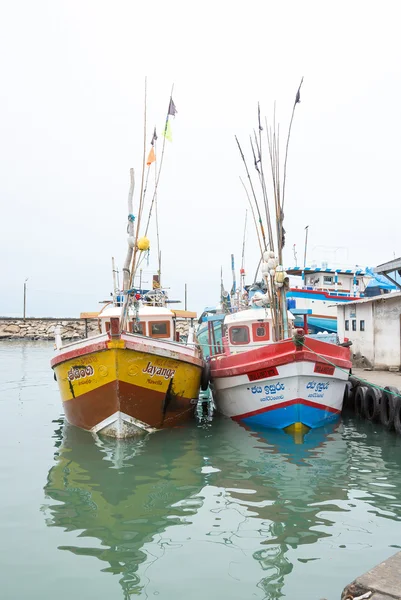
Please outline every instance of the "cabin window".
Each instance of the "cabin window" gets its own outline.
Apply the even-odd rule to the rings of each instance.
[[[161,321],[159,322],[149,322],[150,336],[154,338],[170,338],[170,321]]]
[[[345,330],[348,331],[349,331],[349,320],[345,320]]]
[[[269,324],[269,323],[262,322],[260,323],[254,323],[252,324],[253,336],[253,340],[256,342],[267,341],[270,339]]]
[[[360,331],[365,331],[365,322],[364,320],[360,320]]]
[[[248,344],[249,342],[249,328],[246,326],[237,326],[235,327],[230,327],[229,331],[230,335],[230,340],[231,344],[235,345]]]
[[[352,320],[352,331],[356,331],[357,330],[356,321],[357,320]]]
[[[324,276],[324,283],[327,284],[332,284],[333,282],[333,277],[331,276]]]
[[[110,323],[111,322],[107,321],[105,323],[105,328],[106,332],[109,332],[110,330]]]
[[[134,324],[133,320],[130,324],[130,329],[131,333],[138,333],[140,335],[146,335],[145,323],[141,322],[140,321],[137,325],[138,327],[138,331],[136,332],[134,330]]]

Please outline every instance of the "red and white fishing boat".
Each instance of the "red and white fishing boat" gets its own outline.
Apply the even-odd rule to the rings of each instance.
[[[302,425],[312,428],[320,427],[338,418],[341,412],[345,386],[351,366],[349,348],[325,341],[323,336],[304,336],[303,330],[297,330],[295,337],[277,342],[271,341],[272,321],[270,309],[249,308],[226,316],[224,320],[223,351],[210,357],[210,371],[215,402],[219,411],[237,421],[242,421],[249,424],[282,429],[293,425],[296,429]],[[213,329],[214,322],[207,324]],[[289,313],[289,321],[293,318]]]
[[[292,323],[295,317],[288,311],[287,292],[290,288],[288,276],[283,267],[283,249],[285,245],[284,214],[287,157],[292,123],[296,106],[300,101],[301,82],[295,98],[284,153],[280,147],[280,133],[275,116],[271,127],[262,124],[258,106],[258,127],[251,139],[254,164],[260,184],[259,201],[241,145],[237,142],[250,184],[250,191],[247,195],[253,212],[258,215],[260,228],[255,217],[256,232],[261,252],[261,282],[250,287],[244,285],[244,256],[245,238],[244,234],[240,290],[236,290],[234,263],[232,259],[233,285],[230,295],[222,289],[220,311],[226,313],[222,322],[218,314],[207,317],[211,381],[217,409],[233,419],[267,427],[301,429],[303,425],[312,428],[319,427],[337,418],[341,411],[345,387],[351,365],[349,348],[338,345],[336,335],[322,337],[305,335],[308,331],[299,330],[294,334]],[[262,133],[266,129],[268,152],[262,152]],[[262,156],[270,156],[270,165],[264,169]],[[284,156],[284,167],[281,171],[279,156]],[[197,338],[205,335],[204,322]],[[271,174],[271,182],[265,181],[265,173]],[[263,226],[262,211],[267,227]],[[275,224],[270,217],[275,214]]]

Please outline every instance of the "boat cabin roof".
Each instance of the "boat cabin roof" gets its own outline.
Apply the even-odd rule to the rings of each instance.
[[[298,267],[298,266],[286,268],[287,275],[296,275],[301,276],[304,271],[306,275],[307,274],[321,273],[334,274],[339,274],[351,276],[357,275],[358,276],[365,276],[366,274],[364,269],[360,269],[330,268],[325,265],[323,265],[320,267],[315,266],[311,267]]]
[[[268,322],[272,320],[271,310],[268,308],[251,308],[227,315],[224,320],[225,325],[229,326],[229,325],[241,323],[242,324],[268,320]],[[290,320],[294,320],[294,317],[291,312],[287,311],[289,321]]]
[[[145,319],[160,318],[172,318],[175,316],[174,312],[168,309],[163,307],[153,306],[140,306],[138,313],[139,318]],[[98,316],[102,319],[109,319],[112,317],[120,317],[121,313],[121,307],[110,305],[101,312]],[[131,307],[129,312],[130,316],[134,316],[134,311]]]

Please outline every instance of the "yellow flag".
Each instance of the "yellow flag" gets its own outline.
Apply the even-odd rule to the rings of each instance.
[[[147,160],[147,166],[150,166],[154,161],[155,163],[156,158],[154,150],[154,148],[152,147],[149,153]]]
[[[167,120],[166,126],[163,134],[166,140],[172,142],[172,132],[169,120]]]

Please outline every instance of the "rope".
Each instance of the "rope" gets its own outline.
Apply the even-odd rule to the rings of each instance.
[[[393,392],[382,387],[376,384],[374,384],[362,378],[355,375],[351,375],[357,380],[366,384],[371,387],[387,393],[399,398],[401,397],[400,393]],[[332,366],[341,371],[349,375],[349,371],[346,370],[339,367],[324,356],[318,353],[307,346],[304,342],[300,340],[299,343],[308,350]]]

